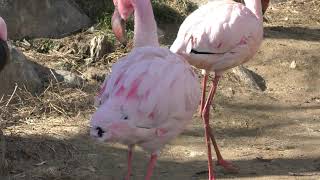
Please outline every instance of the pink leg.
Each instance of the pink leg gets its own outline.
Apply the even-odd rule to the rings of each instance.
[[[229,172],[231,172],[235,173],[239,171],[240,170],[229,162],[225,161],[222,156],[219,149],[214,136],[211,128],[210,127],[209,134],[212,142],[217,156],[217,160],[218,160],[217,164],[222,166],[223,168]],[[213,100],[214,96],[215,95],[218,84],[220,77],[219,75],[216,75],[213,81],[212,87],[207,101],[208,106],[209,108]]]
[[[132,172],[132,156],[133,146],[130,145],[128,148],[128,170],[127,175],[125,179],[125,180],[129,180],[131,176]]]
[[[204,122],[205,134],[207,148],[208,152],[207,151],[208,159],[208,166],[209,176],[209,180],[213,180],[215,179],[214,174],[213,165],[211,149],[211,145],[210,138],[211,130],[209,122],[209,114],[211,102],[210,96],[211,97],[214,90],[215,89],[214,86],[212,86],[209,93],[209,96],[206,102],[203,110],[202,111],[202,118]]]
[[[145,178],[145,180],[150,180],[151,176],[152,176],[153,170],[156,164],[158,154],[157,156],[157,153],[152,153],[151,156],[150,160],[148,165],[147,174]]]
[[[200,107],[199,112],[200,116],[202,116],[202,112],[204,108],[205,103],[206,91],[206,87],[208,75],[206,74],[205,74],[202,80],[202,95]]]
[[[219,165],[223,167],[226,171],[234,173],[238,173],[239,172],[239,168],[235,166],[231,163],[227,161],[224,160],[220,152],[214,136],[212,132],[212,129],[210,129],[210,137],[214,147],[216,153],[217,159],[217,165]]]

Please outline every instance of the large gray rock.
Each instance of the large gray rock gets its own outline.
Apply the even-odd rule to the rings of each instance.
[[[9,63],[0,73],[0,98],[3,95],[7,94],[7,95],[12,93],[16,85],[16,83],[19,87],[23,88],[25,86],[30,92],[34,93],[41,89],[43,87],[42,82],[40,78],[33,65],[33,63],[26,58],[23,53],[10,45],[9,44],[10,54],[11,58]]]
[[[63,0],[0,0],[0,15],[4,18],[8,25],[8,31],[10,39],[20,39],[26,37],[32,37],[30,38],[40,37],[59,38],[71,33],[90,26],[91,22],[87,15],[80,12],[76,4],[71,1]]]
[[[251,70],[248,69],[241,65],[232,69],[232,72],[240,81],[241,82],[248,87],[249,87],[254,90],[256,90],[265,91],[267,88],[266,83],[263,77],[256,73]]]

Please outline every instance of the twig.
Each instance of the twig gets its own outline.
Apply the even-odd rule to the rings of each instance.
[[[51,68],[50,71],[57,83],[58,84],[59,82],[57,78],[53,72]],[[59,86],[60,85],[58,85],[58,86]]]
[[[6,105],[6,108],[8,106],[12,99],[14,95],[15,94],[18,87],[18,86],[16,83],[15,88],[8,101]]]
[[[3,100],[4,96],[3,94],[0,100],[0,104]]]

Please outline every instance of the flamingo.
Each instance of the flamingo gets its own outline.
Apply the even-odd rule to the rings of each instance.
[[[258,50],[263,38],[263,21],[261,0],[251,0],[245,0],[245,5],[229,0],[221,0],[208,3],[202,6],[187,17],[180,27],[176,38],[170,49],[173,52],[182,55],[192,65],[202,70],[204,77],[202,83],[202,96],[200,108],[200,114],[203,120],[206,129],[210,129],[206,134],[206,141],[208,153],[208,158],[209,180],[214,179],[210,139],[212,141],[217,157],[217,164],[223,166],[226,170],[238,172],[238,169],[230,163],[224,160],[220,152],[209,124],[209,116],[210,106],[214,97],[219,80],[224,71],[244,63],[251,59]],[[207,100],[205,102],[206,92],[206,84],[209,72],[214,72],[215,74]],[[263,1],[270,1],[268,0],[262,0]]]
[[[7,38],[7,27],[5,22],[0,16],[0,72],[1,72],[7,63],[9,58],[9,51],[7,43],[6,44]],[[1,140],[0,138],[1,144],[0,144],[2,152],[0,159],[0,163],[2,164],[4,164],[6,163],[5,158],[5,138],[1,129],[0,130],[0,134]]]
[[[9,58],[9,51],[7,43],[6,44],[7,38],[7,27],[5,22],[0,16],[0,71],[2,70],[7,63]]]
[[[116,32],[121,34],[124,23],[121,19],[127,19],[129,14],[123,11],[123,6],[131,6],[135,13],[134,48],[128,55],[120,59],[117,63],[113,65],[111,74],[105,80],[97,97],[96,102],[99,107],[92,116],[90,123],[90,135],[96,139],[103,142],[108,141],[119,142],[128,146],[128,168],[126,180],[130,179],[132,170],[131,166],[132,162],[133,146],[138,145],[151,154],[145,179],[150,180],[160,150],[166,143],[180,134],[191,121],[200,100],[200,86],[198,78],[193,71],[190,65],[180,56],[172,52],[166,48],[160,48],[158,40],[156,23],[154,17],[150,0],[128,0],[125,5],[122,1],[115,1],[115,12],[112,19],[113,28]]]

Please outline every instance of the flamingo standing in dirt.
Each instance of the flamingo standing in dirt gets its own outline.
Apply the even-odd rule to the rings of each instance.
[[[208,151],[208,157],[209,179],[214,179],[214,175],[211,152],[210,137],[216,152],[219,165],[230,171],[237,171],[238,169],[228,162],[224,160],[220,153],[209,124],[209,112],[213,97],[214,97],[219,80],[224,71],[244,63],[251,59],[258,50],[263,38],[263,18],[262,13],[261,0],[245,0],[245,5],[229,0],[220,0],[205,4],[188,16],[180,27],[177,37],[170,49],[174,52],[184,56],[187,61],[192,65],[203,70],[204,77],[203,82],[202,96],[200,113],[204,121],[205,129],[210,129],[206,134],[206,140]],[[205,103],[206,84],[208,77],[208,72],[215,72],[215,76],[206,102]]]
[[[90,135],[101,141],[113,141],[122,143],[128,145],[129,150],[128,155],[128,172],[125,180],[129,180],[131,173],[132,149],[134,145],[138,145],[152,154],[151,155],[145,180],[151,179],[153,169],[158,155],[158,151],[169,141],[182,132],[186,126],[191,121],[200,100],[200,85],[197,77],[192,70],[191,66],[180,56],[165,48],[160,48],[158,40],[156,23],[154,17],[150,0],[129,0],[125,1],[115,1],[115,12],[112,20],[113,29],[118,33],[123,32],[122,27],[123,24],[121,19],[127,19],[130,14],[123,11],[124,6],[130,6],[135,13],[134,49],[126,56],[113,65],[111,74],[105,81],[97,98],[99,107],[92,117]]]
[[[7,27],[5,22],[0,16],[0,71],[2,70],[7,63],[9,58],[9,53],[8,46],[6,40],[7,42]]]

